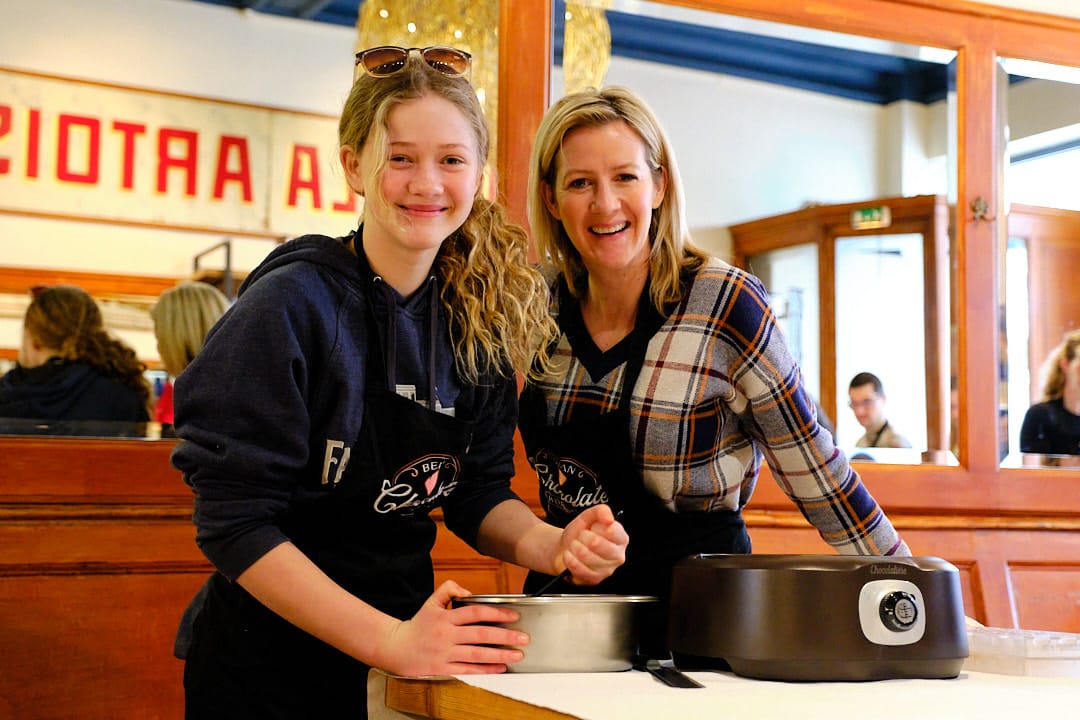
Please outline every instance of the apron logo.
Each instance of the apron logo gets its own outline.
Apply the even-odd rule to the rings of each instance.
[[[327,439],[321,478],[321,485],[331,484],[337,486],[341,480],[348,464],[352,448],[346,446],[342,441]],[[336,464],[337,467],[331,482],[330,474]]]
[[[374,504],[375,511],[384,514],[395,512],[410,514],[429,510],[435,506],[440,499],[450,494],[456,486],[460,467],[459,461],[455,456],[442,454],[425,455],[396,472],[392,480],[383,479],[381,490]]]
[[[559,512],[575,515],[583,509],[591,506],[608,502],[608,494],[600,484],[595,472],[575,459],[567,457],[558,457],[546,450],[541,450],[531,461],[540,481],[542,503],[548,512]]]
[[[428,478],[425,482],[424,485],[426,491],[429,496],[431,495],[432,491],[436,484],[438,479],[439,471],[434,471]]]

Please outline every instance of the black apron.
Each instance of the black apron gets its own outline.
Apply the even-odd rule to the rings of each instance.
[[[553,593],[589,593],[594,592],[657,596],[661,600],[650,630],[652,643],[663,643],[672,569],[677,560],[695,553],[750,553],[750,539],[739,511],[673,512],[645,487],[635,461],[630,438],[630,397],[644,363],[648,342],[664,319],[651,308],[646,287],[638,313],[639,321],[628,341],[627,359],[617,409],[594,417],[572,420],[558,426],[549,426],[544,392],[529,383],[520,396],[519,423],[528,459],[540,481],[540,499],[549,523],[563,527],[588,506],[606,503],[618,514],[630,537],[625,564],[597,586],[581,586],[560,582],[549,591]],[[552,577],[532,571],[526,578],[524,590],[528,593],[538,589]],[[568,333],[571,343],[587,338],[582,322],[580,333]],[[581,317],[561,313],[561,322],[575,323]],[[659,649],[650,646],[649,651],[655,655]]]
[[[280,525],[291,541],[333,580],[377,609],[404,620],[413,616],[434,590],[431,554],[437,529],[428,515],[456,487],[472,433],[472,421],[442,414],[396,394],[392,353],[385,357],[373,346],[360,436],[349,450],[344,471],[322,486],[323,456],[311,460],[320,467],[306,474],[321,491],[315,500],[292,507]],[[366,688],[367,666],[301,630],[266,608],[237,584],[215,572],[209,583],[206,602],[195,621],[195,635],[184,670],[188,718],[362,718],[366,717]],[[435,405],[434,373],[430,373],[429,405]],[[344,447],[336,462],[344,462]]]

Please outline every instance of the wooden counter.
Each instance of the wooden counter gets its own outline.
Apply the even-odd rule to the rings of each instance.
[[[181,612],[211,569],[194,542],[191,492],[169,461],[173,441],[108,440],[0,437],[0,608],[0,654],[5,660],[0,679],[0,717],[108,719],[119,717],[183,717],[182,662],[171,656],[173,637]],[[990,626],[1080,632],[1080,608],[1076,601],[1080,578],[1080,514],[1073,512],[1080,476],[1069,476],[1071,492],[1057,492],[1058,515],[1018,505],[1010,514],[1000,510],[1007,503],[988,491],[962,509],[937,507],[954,499],[953,468],[868,467],[865,476],[916,554],[940,556],[959,567],[966,614]],[[756,553],[831,553],[772,481],[766,468],[746,516]],[[519,592],[523,573],[519,568],[479,555],[445,529],[437,517],[438,537],[433,553],[436,581],[453,578],[476,593]],[[523,466],[513,484],[538,513],[535,478]],[[1024,476],[1024,487],[1033,492],[1048,492],[1048,470]]]
[[[371,720],[408,717],[444,720],[659,720],[665,718],[688,720],[711,718],[831,720],[848,715],[919,718],[923,720],[956,720],[973,717],[982,720],[1014,720],[1018,717],[1064,717],[1080,698],[1080,678],[1011,676],[965,671],[952,680],[907,679],[846,683],[791,683],[755,680],[717,672],[690,673],[707,687],[703,689],[680,689],[665,687],[646,673],[631,671],[621,673],[480,675],[430,678],[403,678],[379,674],[371,680],[372,698],[384,691],[385,716],[371,708]]]

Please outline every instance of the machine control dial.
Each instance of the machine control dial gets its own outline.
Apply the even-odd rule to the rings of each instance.
[[[879,606],[879,615],[885,627],[895,632],[903,632],[909,630],[918,621],[919,611],[917,601],[913,594],[899,590],[895,590],[886,594],[881,600]]]
[[[925,633],[927,613],[934,614],[933,606],[928,608],[921,590],[914,582],[900,578],[888,578],[868,581],[859,589],[858,610],[860,627],[866,640],[877,645],[890,646],[911,645],[919,642]]]

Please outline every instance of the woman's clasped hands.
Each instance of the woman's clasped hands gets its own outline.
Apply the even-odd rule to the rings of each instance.
[[[568,569],[572,574],[571,582],[578,585],[594,585],[607,578],[624,562],[629,536],[608,505],[598,505],[587,508],[570,522],[562,533],[561,548],[555,563],[556,573]]]

